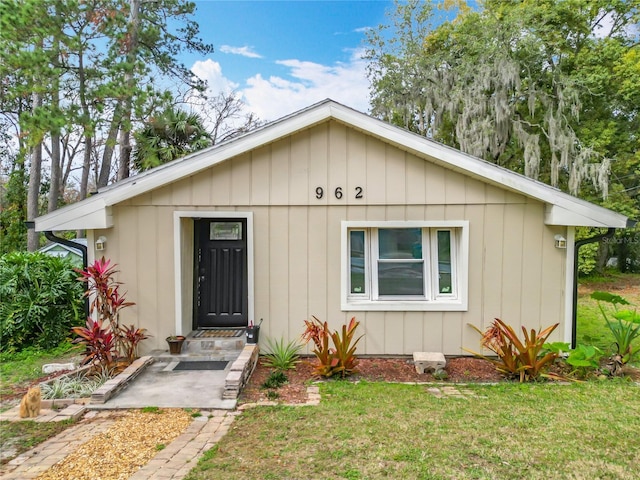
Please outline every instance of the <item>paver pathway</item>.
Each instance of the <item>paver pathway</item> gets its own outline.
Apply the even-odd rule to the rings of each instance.
[[[130,477],[130,480],[145,480],[149,479],[170,480],[181,480],[194,467],[201,456],[221,439],[228,430],[239,412],[220,410],[209,411],[201,410],[202,416],[196,417],[184,432],[159,453],[143,467]],[[0,468],[0,480],[26,480],[33,479],[70,454],[92,437],[105,431],[116,421],[118,413],[113,411],[92,411],[87,414],[83,420],[63,432],[15,458]]]

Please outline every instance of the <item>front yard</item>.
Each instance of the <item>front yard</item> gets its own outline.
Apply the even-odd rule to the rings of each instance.
[[[256,478],[265,479],[374,479],[378,478],[479,479],[518,478],[637,479],[640,462],[640,387],[630,382],[606,380],[579,384],[523,384],[475,385],[456,388],[460,395],[434,395],[426,385],[412,385],[332,381],[321,384],[322,402],[318,407],[262,407],[248,410],[236,420],[230,432],[210,451],[190,474],[187,480]]]

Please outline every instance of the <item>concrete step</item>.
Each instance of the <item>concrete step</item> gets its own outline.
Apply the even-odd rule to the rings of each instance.
[[[246,342],[244,334],[239,337],[215,337],[195,338],[188,336],[183,346],[182,351],[187,353],[208,355],[217,354],[224,354],[225,352],[240,351],[243,349]]]
[[[200,352],[196,353],[187,351],[184,346],[181,354],[171,354],[166,350],[155,350],[150,352],[149,355],[153,357],[155,361],[160,362],[200,361],[234,361],[240,354],[242,350],[230,350],[222,352]]]

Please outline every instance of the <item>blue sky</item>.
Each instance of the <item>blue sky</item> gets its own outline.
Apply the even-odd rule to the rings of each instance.
[[[183,57],[183,61],[199,76],[208,80],[214,92],[233,89],[239,92],[249,108],[263,120],[274,120],[328,97],[362,111],[368,111],[368,82],[366,78],[365,63],[361,58],[366,29],[386,22],[385,12],[393,7],[393,1],[382,0],[284,1],[250,1],[196,0],[196,20],[199,24],[203,40],[214,45],[215,52],[206,58],[191,55]]]

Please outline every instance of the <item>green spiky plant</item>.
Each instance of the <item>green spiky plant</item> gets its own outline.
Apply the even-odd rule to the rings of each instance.
[[[276,340],[269,338],[266,341],[267,352],[264,356],[263,365],[274,368],[281,371],[292,369],[294,369],[297,363],[299,363],[299,353],[302,347],[300,344],[293,340],[287,343],[285,343],[284,339]]]

